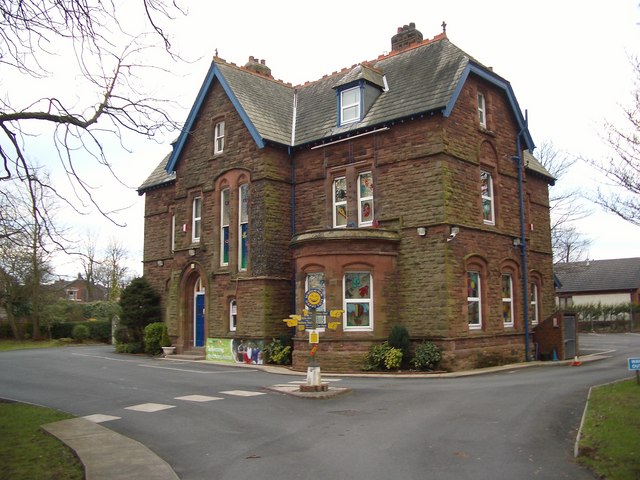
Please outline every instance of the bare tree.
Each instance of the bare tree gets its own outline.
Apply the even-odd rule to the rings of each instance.
[[[122,243],[116,238],[112,237],[107,245],[102,258],[95,271],[96,282],[106,287],[108,292],[108,299],[116,302],[119,298],[121,289],[124,287],[127,279],[128,269],[125,263],[128,258],[129,253]]]
[[[551,233],[554,262],[566,262],[583,260],[588,254],[588,248],[593,242],[576,229],[575,224],[590,215],[592,211],[584,204],[584,197],[578,186],[569,186],[565,180],[567,175],[578,161],[555,147],[552,141],[546,141],[536,150],[536,156],[549,173],[556,179],[555,185],[551,186],[549,192],[549,197],[551,224]]]
[[[16,179],[29,197],[43,233],[49,232],[51,220],[39,200],[39,192],[46,190],[81,214],[96,210],[116,224],[112,216],[114,210],[98,204],[94,195],[94,187],[80,172],[83,164],[90,163],[95,167],[104,168],[107,174],[116,176],[105,152],[106,143],[125,145],[124,134],[129,132],[150,137],[176,127],[165,107],[167,103],[148,94],[141,74],[145,69],[156,68],[148,63],[151,52],[159,49],[171,56],[169,38],[160,24],[171,19],[174,12],[181,12],[174,0],[139,0],[135,2],[123,2],[91,0],[2,0],[0,4],[0,73],[3,78],[37,78],[41,84],[54,76],[48,69],[58,58],[56,53],[65,49],[75,58],[75,66],[86,90],[76,98],[68,98],[69,86],[64,84],[59,91],[52,90],[44,96],[23,100],[11,99],[8,92],[0,100],[0,183]],[[59,173],[68,180],[69,192],[37,177],[28,159],[35,139],[44,133],[50,136],[50,152],[57,156]],[[123,20],[135,18],[150,26],[131,32]],[[24,91],[10,92],[16,96]],[[140,11],[122,11],[136,8]]]
[[[592,159],[588,162],[604,175],[608,183],[605,188],[598,188],[595,202],[606,210],[635,225],[640,227],[640,60],[637,56],[631,59],[634,74],[634,87],[631,106],[622,109],[626,124],[622,127],[609,122],[605,123],[605,134],[602,139],[612,152],[612,155],[600,161]]]
[[[97,257],[95,236],[92,232],[87,231],[83,246],[83,250],[80,255],[80,262],[82,266],[87,293],[87,299],[90,301],[94,300],[95,295],[96,273],[99,267],[99,261]]]
[[[49,254],[56,251],[57,245],[61,244],[61,238],[56,230],[47,228],[40,220],[38,210],[31,202],[31,196],[27,197],[19,188],[14,188],[17,182],[6,182],[0,201],[3,211],[10,213],[0,219],[0,306],[4,307],[16,339],[20,336],[17,328],[16,315],[20,312],[21,316],[30,317],[33,328],[33,338],[40,338],[40,325],[43,308],[44,286],[50,275]],[[33,192],[38,203],[50,212],[50,217],[54,218],[55,204],[47,194],[47,191],[40,188],[41,182],[37,181],[32,184],[36,187]]]

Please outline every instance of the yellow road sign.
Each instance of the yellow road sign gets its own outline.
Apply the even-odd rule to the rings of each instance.
[[[330,317],[335,318],[339,318],[343,315],[344,311],[345,310],[330,310]]]
[[[328,322],[328,328],[331,330],[337,330],[337,329],[341,322]]]

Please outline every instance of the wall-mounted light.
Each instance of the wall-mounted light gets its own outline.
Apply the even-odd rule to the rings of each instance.
[[[164,264],[163,260],[157,260],[157,265],[158,267],[162,267]]]
[[[189,253],[190,256],[195,256],[196,252],[196,250],[194,249],[189,249],[188,253]]]
[[[417,234],[420,236],[425,236],[426,234],[426,228],[424,227],[417,227]]]
[[[451,226],[450,231],[450,233],[447,239],[447,243],[448,242],[452,241],[458,234],[459,232],[459,227],[455,226]]]
[[[521,246],[522,244],[521,239],[518,237],[514,237],[512,240],[513,247],[514,246]]]

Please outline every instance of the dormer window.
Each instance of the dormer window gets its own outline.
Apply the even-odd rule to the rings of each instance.
[[[340,125],[356,122],[360,120],[361,110],[361,88],[358,86],[344,90],[340,92]]]

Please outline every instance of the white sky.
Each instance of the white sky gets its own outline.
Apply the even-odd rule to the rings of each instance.
[[[629,55],[640,55],[640,0],[543,0],[524,2],[493,0],[405,1],[369,3],[328,0],[308,4],[298,1],[265,2],[261,1],[211,2],[183,1],[189,5],[187,16],[163,25],[164,30],[170,33],[175,50],[194,63],[173,66],[174,79],[160,83],[154,74],[143,80],[163,97],[174,99],[183,108],[175,110],[176,120],[184,122],[206,73],[215,50],[227,61],[243,66],[250,55],[265,60],[275,78],[294,84],[312,80],[365,60],[371,60],[390,50],[390,39],[400,26],[413,22],[427,39],[439,34],[445,20],[450,41],[509,81],[522,109],[528,112],[530,132],[538,146],[548,139],[559,149],[573,156],[602,157],[606,152],[598,136],[606,119],[620,122],[620,105],[629,106],[634,85]],[[133,150],[130,154],[114,147],[110,158],[117,172],[132,187],[127,189],[102,175],[96,181],[103,185],[99,195],[107,205],[132,205],[120,218],[129,225],[124,229],[112,226],[98,214],[73,220],[80,238],[88,228],[98,235],[98,247],[104,247],[112,235],[121,240],[131,253],[130,268],[138,274],[142,274],[143,214],[144,197],[138,197],[135,191],[170,148],[168,143],[178,135],[172,133],[161,145],[139,139],[128,144]],[[640,256],[640,229],[593,208],[595,213],[577,225],[577,229],[593,240],[589,257],[597,259]],[[586,191],[593,187],[594,172],[581,165],[565,181],[582,187]],[[59,262],[58,274],[74,275],[81,270],[72,260]],[[39,81],[37,86],[47,89],[54,88],[57,78]],[[10,86],[0,80],[0,91]]]

